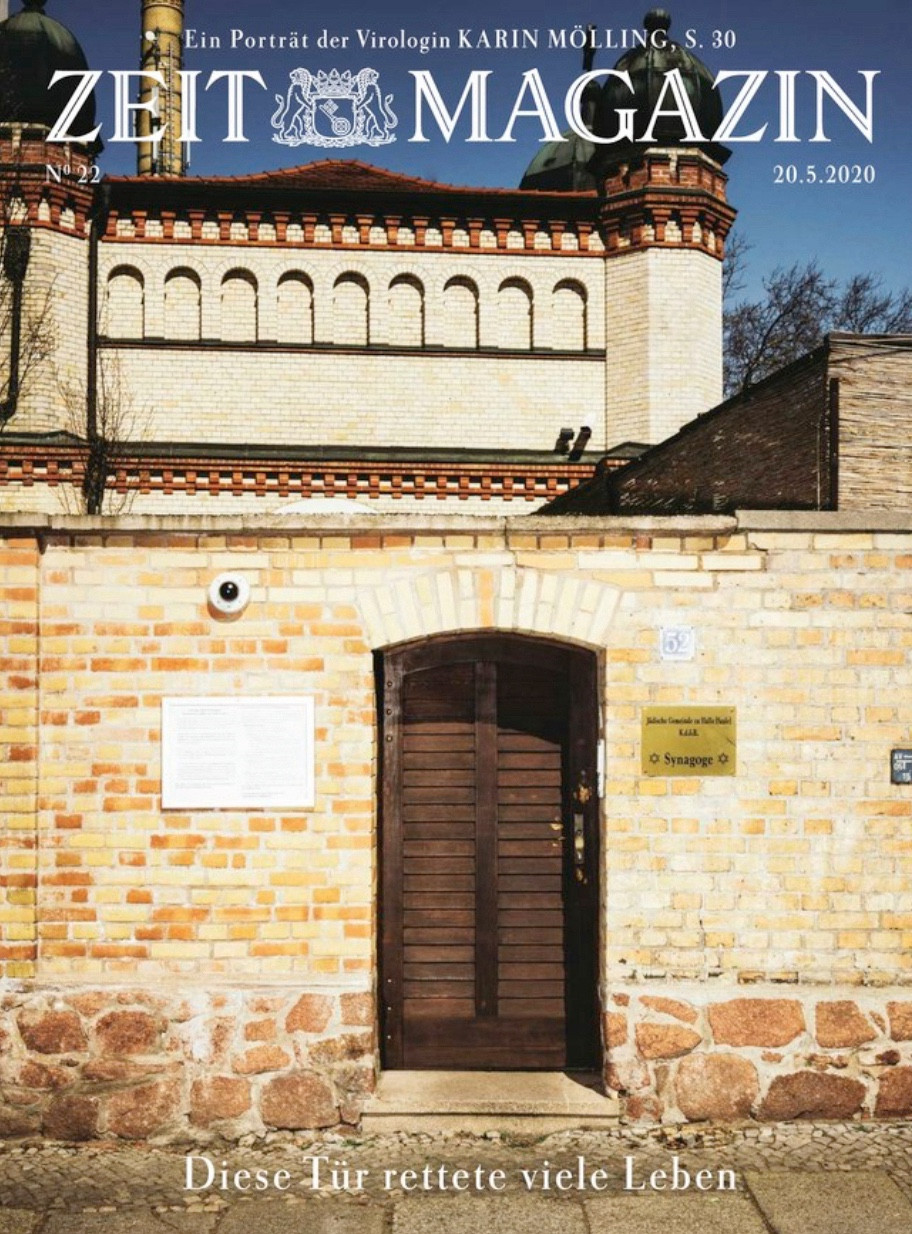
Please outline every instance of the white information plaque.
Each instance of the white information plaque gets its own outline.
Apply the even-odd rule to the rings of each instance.
[[[314,698],[302,696],[260,696],[256,697],[179,697],[162,699],[162,809],[303,808],[315,805]]]

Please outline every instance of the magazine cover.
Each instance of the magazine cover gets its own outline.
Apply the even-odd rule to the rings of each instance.
[[[676,8],[488,6],[218,4],[213,0],[1,0],[0,52],[0,1234],[167,1230],[462,1231],[468,1229],[906,1234],[912,1227],[912,446],[912,310],[908,9],[890,0],[849,7],[684,0]]]

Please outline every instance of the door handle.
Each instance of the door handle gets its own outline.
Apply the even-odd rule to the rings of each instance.
[[[587,773],[584,769],[580,774],[573,796],[574,804],[572,832],[573,842],[573,862],[575,878],[579,883],[587,883],[586,855],[585,807],[592,797],[592,789],[589,782]]]
[[[584,815],[580,812],[573,812],[573,860],[576,881],[583,883],[587,881],[585,865],[586,852],[585,843],[585,824]]]

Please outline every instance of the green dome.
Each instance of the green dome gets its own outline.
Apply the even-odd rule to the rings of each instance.
[[[520,185],[520,189],[533,189],[545,191],[578,191],[595,189],[597,181],[587,167],[595,152],[595,145],[569,130],[561,140],[544,143],[525,171]]]
[[[43,13],[45,0],[24,0],[24,8],[0,24],[0,122],[14,122],[51,127],[73,94],[73,80],[66,80],[48,89],[53,74],[59,70],[86,70],[88,66],[83,50],[71,31]],[[95,100],[89,99],[70,128],[75,133],[90,132],[95,126]]]
[[[610,137],[618,132],[617,110],[634,109],[634,136],[639,142],[647,130],[665,83],[665,74],[675,69],[679,71],[700,130],[707,140],[701,146],[712,147],[711,139],[723,120],[723,105],[719,91],[715,88],[713,74],[697,56],[668,37],[672,17],[664,9],[654,9],[644,17],[644,27],[649,37],[646,47],[639,47],[624,54],[615,66],[616,71],[629,73],[634,95],[616,78],[609,79],[604,85],[596,112],[594,131],[598,136]],[[676,116],[662,116],[654,123],[652,146],[670,146],[694,143],[686,138],[682,122]],[[600,161],[614,161],[623,144],[599,146]],[[663,106],[674,109],[673,98],[666,95]],[[715,145],[714,153],[727,157],[728,152]]]
[[[521,181],[520,188],[547,191],[583,191],[596,189],[597,182],[589,167],[596,150],[595,144],[569,129],[560,140],[544,143],[528,166]],[[593,123],[602,91],[596,81],[590,81],[585,88],[580,103],[580,116],[586,131],[594,131]],[[584,70],[588,71],[591,66],[591,52],[584,61]]]
[[[665,73],[678,69],[701,132],[708,140],[697,144],[721,163],[729,157],[729,150],[710,141],[723,119],[723,103],[710,71],[697,56],[668,37],[672,17],[664,9],[653,9],[643,19],[646,46],[627,51],[614,66],[617,71],[629,73],[633,94],[617,78],[587,83],[581,102],[583,124],[598,137],[612,138],[618,131],[620,110],[634,110],[634,137],[639,140],[646,131],[665,83]],[[567,191],[597,188],[601,174],[611,165],[629,159],[634,150],[644,151],[645,143],[614,142],[605,144],[589,141],[570,131],[560,141],[544,144],[526,170],[520,188]],[[687,142],[682,123],[675,116],[662,116],[656,121],[650,146],[673,146]],[[666,97],[664,106],[673,109],[673,100]],[[591,67],[591,53],[583,68]]]

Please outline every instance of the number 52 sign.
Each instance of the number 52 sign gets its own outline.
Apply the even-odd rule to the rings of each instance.
[[[662,661],[690,661],[694,659],[696,651],[696,633],[693,627],[683,626],[679,627],[663,627],[660,632],[660,656]]]

